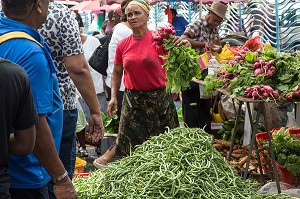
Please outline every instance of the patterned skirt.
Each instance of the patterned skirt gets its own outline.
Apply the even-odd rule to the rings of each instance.
[[[131,150],[133,150],[135,146],[141,144],[152,136],[158,135],[166,131],[166,127],[174,128],[179,126],[178,118],[174,102],[170,94],[166,92],[165,87],[164,88],[153,90],[147,91],[143,91],[125,90],[123,99],[121,116],[120,120],[119,131],[118,136],[116,142],[117,150],[117,154],[121,156],[125,156],[130,154]]]

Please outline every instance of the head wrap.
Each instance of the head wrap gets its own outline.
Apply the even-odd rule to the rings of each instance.
[[[129,2],[126,8],[126,12],[127,12],[128,6],[133,5],[137,5],[141,7],[147,14],[150,12],[150,8],[148,3],[146,2],[148,1],[142,0],[131,0],[133,1]]]

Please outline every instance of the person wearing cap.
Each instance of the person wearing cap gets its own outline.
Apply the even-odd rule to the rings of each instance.
[[[0,56],[17,64],[25,70],[29,78],[34,101],[38,115],[38,119],[35,126],[36,132],[36,140],[34,148],[34,152],[29,155],[9,155],[8,173],[11,176],[10,193],[12,199],[40,199],[49,198],[47,184],[50,180],[54,182],[54,191],[56,198],[60,199],[65,198],[77,198],[76,193],[71,181],[65,168],[58,155],[62,133],[63,123],[63,105],[58,86],[57,71],[52,59],[49,47],[37,30],[47,19],[49,0],[1,0],[3,11],[0,15],[0,35],[11,33],[24,34],[19,38],[15,37],[2,43],[0,47]]]
[[[214,2],[212,5],[207,7],[208,11],[207,15],[200,18],[187,25],[187,26],[183,34],[178,38],[174,38],[175,45],[177,45],[181,42],[187,40],[195,50],[200,51],[200,53],[204,53],[206,48],[208,48],[213,52],[221,53],[222,50],[220,41],[219,32],[218,28],[224,19],[226,20],[226,16],[227,6],[220,2]],[[190,128],[194,127],[205,128],[205,132],[211,133],[211,125],[212,117],[210,113],[211,103],[211,99],[200,99],[200,94],[199,85],[191,81],[189,86],[186,90],[182,91],[182,101],[183,115],[184,121]]]
[[[152,136],[164,133],[167,127],[174,128],[179,126],[178,118],[174,103],[169,93],[167,93],[165,87],[166,81],[165,69],[161,67],[165,61],[159,56],[167,53],[161,48],[157,48],[154,44],[152,33],[147,26],[150,8],[148,2],[141,0],[131,0],[125,9],[128,22],[133,34],[126,38],[121,40],[117,45],[116,52],[111,80],[111,99],[108,105],[108,114],[113,115],[117,110],[119,101],[117,97],[124,72],[124,80],[125,90],[123,99],[119,130],[116,142],[116,147],[108,151],[102,161],[102,166],[106,166],[113,158],[116,154],[122,157],[130,154],[136,145],[141,144]]]
[[[176,31],[176,36],[181,36],[185,30],[185,28],[188,24],[188,23],[184,17],[178,14],[176,9],[170,9],[172,13],[172,24]]]

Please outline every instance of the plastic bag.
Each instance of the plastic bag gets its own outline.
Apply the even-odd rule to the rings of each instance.
[[[234,56],[233,52],[231,52],[227,45],[224,45],[223,49],[222,47],[222,52],[220,54],[220,58],[224,60],[231,60],[235,55]]]
[[[216,56],[215,57],[219,63],[222,61],[222,60],[219,54],[215,52],[206,52],[200,55],[200,56],[202,60],[205,65],[205,67],[208,63],[212,56]]]
[[[77,97],[78,112],[78,116],[76,128],[76,132],[80,132],[81,131],[86,127],[87,123],[85,114],[82,108],[78,99]]]
[[[245,43],[243,47],[245,48],[246,47],[252,51],[253,51],[253,52],[258,50],[263,51],[263,46],[260,42],[259,40],[259,36],[256,36],[250,39]]]
[[[300,189],[296,189],[296,188],[286,183],[280,182],[280,188],[282,192],[288,194],[289,196],[296,197],[300,197]],[[269,182],[259,189],[258,192],[260,194],[277,194],[278,192],[276,182]]]
[[[288,112],[287,114],[288,118],[287,122],[286,127],[293,128],[298,127],[295,117],[295,112],[293,108],[292,112]]]

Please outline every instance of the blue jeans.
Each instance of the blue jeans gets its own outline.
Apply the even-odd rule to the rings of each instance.
[[[64,110],[63,115],[63,126],[62,137],[60,147],[60,151],[59,156],[64,166],[68,173],[69,178],[72,179],[72,178],[74,171],[75,164],[76,158],[76,138],[75,134],[78,115],[78,113],[77,109],[73,109],[75,110]],[[54,199],[56,198],[53,193],[53,184],[51,180],[48,184],[49,194],[50,199]]]

